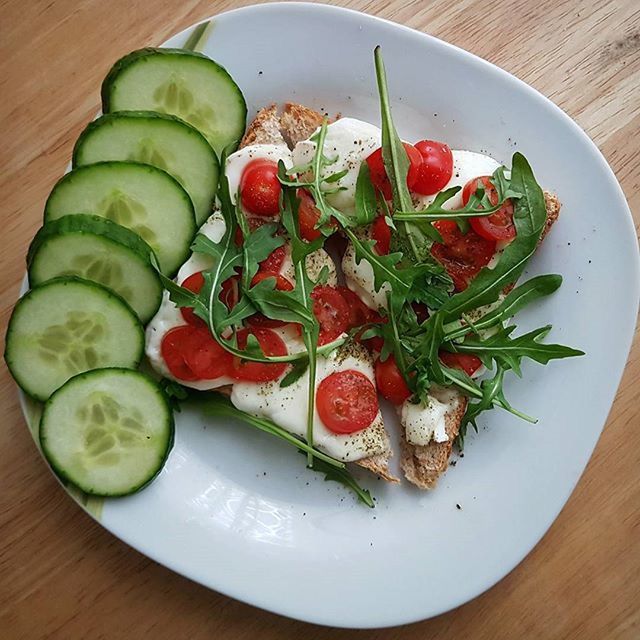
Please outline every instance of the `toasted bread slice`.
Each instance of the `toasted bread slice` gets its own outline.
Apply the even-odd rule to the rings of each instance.
[[[282,134],[288,145],[292,148],[299,142],[306,139],[313,134],[316,129],[321,126],[323,119],[323,114],[297,103],[286,103],[280,118],[280,129]]]
[[[278,108],[276,104],[272,104],[258,111],[254,119],[249,125],[238,147],[242,148],[254,144],[286,144],[285,140],[281,132],[280,119],[278,115]]]
[[[447,413],[445,417],[445,428],[449,441],[442,443],[432,442],[427,445],[415,445],[406,441],[403,427],[401,431],[401,468],[407,480],[422,489],[431,489],[435,487],[440,476],[447,470],[453,443],[458,434],[466,408],[467,400],[463,394],[459,393],[460,405],[457,410]],[[546,191],[544,193],[547,216],[546,222],[540,238],[539,244],[544,240],[553,225],[558,218],[561,205],[556,195]]]

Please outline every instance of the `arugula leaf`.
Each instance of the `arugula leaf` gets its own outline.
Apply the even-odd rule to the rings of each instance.
[[[381,112],[382,148],[383,163],[392,188],[393,207],[395,211],[413,212],[413,202],[407,184],[407,177],[409,166],[409,158],[395,127],[392,117],[384,63],[382,58],[381,47],[377,46],[374,50],[374,57]],[[421,261],[425,259],[430,242],[441,239],[437,231],[431,226],[418,229],[409,222],[404,222],[401,226],[401,230],[411,248],[415,259]]]
[[[326,474],[326,480],[338,482],[354,492],[360,501],[371,507],[375,507],[369,491],[360,487],[357,481],[347,469],[345,463],[322,452],[287,431],[270,420],[254,416],[236,408],[227,397],[215,392],[204,394],[193,394],[191,399],[194,406],[199,409],[206,415],[217,417],[237,419],[247,425],[268,434],[276,437],[297,448],[300,452],[311,456],[314,461],[314,470]]]
[[[300,359],[294,363],[288,373],[281,380],[279,385],[282,389],[290,386],[299,380],[307,371],[309,364],[308,359]]]
[[[507,320],[529,304],[540,298],[554,293],[561,285],[563,278],[559,275],[548,274],[532,278],[509,292],[497,308],[483,315],[472,324],[474,333],[490,328]],[[464,323],[457,321],[445,326],[445,341],[452,341],[465,336],[469,331],[470,327]]]
[[[325,461],[316,459],[314,462],[313,470],[325,474],[325,481],[333,481],[341,484],[355,493],[359,501],[371,508],[375,508],[375,504],[368,489],[362,488],[357,482],[351,473],[345,468],[337,468],[326,463]]]
[[[446,348],[454,352],[465,353],[471,353],[478,356],[486,364],[487,358],[492,359],[515,372],[519,376],[521,376],[521,362],[523,358],[528,358],[546,366],[551,359],[559,359],[584,355],[584,352],[560,344],[548,344],[539,342],[551,331],[551,325],[546,325],[515,338],[511,338],[511,334],[516,327],[512,325],[501,329],[485,339],[473,338],[468,338],[462,343],[450,344]]]
[[[162,378],[159,383],[159,385],[163,391],[167,399],[172,410],[177,412],[181,412],[181,403],[188,398],[188,392],[186,388],[174,381],[166,378]]]
[[[360,168],[356,182],[355,195],[355,225],[362,226],[372,223],[377,214],[377,199],[375,189],[371,181],[369,168],[367,162],[362,162]]]
[[[536,181],[530,166],[523,154],[515,153],[512,162],[511,182],[517,192],[524,194],[515,202],[514,213],[514,220],[517,236],[504,250],[497,264],[493,269],[483,268],[465,290],[452,296],[440,309],[446,322],[460,318],[462,314],[497,300],[503,289],[515,282],[522,273],[528,261],[535,251],[546,220],[546,208],[542,190]]]

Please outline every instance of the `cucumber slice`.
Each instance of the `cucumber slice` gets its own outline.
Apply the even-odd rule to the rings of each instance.
[[[103,113],[132,110],[148,110],[175,115],[197,128],[206,138],[219,155],[225,147],[231,144],[237,146],[245,130],[247,109],[242,92],[226,70],[214,61],[202,54],[178,49],[146,48],[129,53],[114,64],[102,84]]]
[[[218,181],[219,166],[216,154],[205,138],[195,128],[174,116],[142,111],[130,111],[104,115],[89,124],[78,138],[73,153],[73,166],[77,167],[102,161],[123,160],[145,163],[166,171],[178,180],[192,199],[198,224],[202,224],[211,212]]]
[[[119,368],[104,368],[75,376],[54,393],[45,405],[40,423],[40,441],[43,453],[54,470],[61,478],[72,483],[88,494],[103,496],[121,496],[136,492],[152,481],[163,467],[174,442],[174,424],[173,415],[163,392],[153,380],[140,372]]]
[[[31,290],[19,300],[13,311],[6,334],[5,361],[16,382],[27,394],[38,400],[45,400],[58,388],[76,374],[100,367],[118,367],[135,368],[139,365],[144,349],[144,331],[137,317],[124,300],[108,289],[93,282],[74,277],[61,277],[49,281]]]
[[[188,257],[190,244],[196,231],[195,216],[192,203],[187,193],[175,179],[165,172],[153,166],[130,162],[102,162],[80,167],[63,176],[54,187],[45,205],[44,219],[46,223],[71,214],[94,214],[115,222],[132,230],[148,243],[155,252],[162,271],[171,276]]]
[[[74,275],[106,286],[122,297],[138,315],[142,323],[146,323],[156,312],[161,302],[163,287],[151,262],[152,250],[139,236],[126,228],[99,216],[78,214],[65,216],[47,223],[36,235],[30,246],[27,257],[29,280],[32,287],[59,276]]]

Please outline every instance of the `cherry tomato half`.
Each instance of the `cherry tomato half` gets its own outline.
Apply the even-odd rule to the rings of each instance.
[[[379,409],[377,395],[374,385],[363,373],[353,370],[346,370],[334,373],[323,379],[318,387],[316,395],[316,406],[319,417],[323,423],[330,431],[340,434],[349,434],[366,428],[374,421]]]
[[[170,371],[176,378],[187,381],[215,379],[229,374],[232,359],[230,354],[213,338],[207,329],[188,325],[172,328],[164,335],[161,345],[161,353]]]
[[[199,293],[204,285],[204,278],[202,272],[196,272],[188,277],[182,282],[181,286],[194,293]],[[207,326],[205,321],[196,315],[192,307],[181,307],[180,312],[185,322],[190,325],[204,328]]]
[[[286,258],[286,250],[285,245],[281,245],[272,251],[268,257],[259,264],[259,271],[264,272],[279,273]]]
[[[277,175],[278,169],[276,163],[268,160],[256,159],[248,163],[244,169],[240,183],[241,202],[246,211],[258,216],[276,216],[279,212],[279,204],[282,188]]]
[[[291,282],[283,276],[275,272],[259,271],[253,278],[251,282],[252,287],[256,285],[260,282],[268,278],[275,278],[276,282],[275,289],[282,291],[290,291],[294,288]],[[247,318],[247,323],[255,327],[259,327],[276,328],[286,326],[287,322],[275,319],[268,318],[259,312]]]
[[[414,192],[424,195],[432,195],[438,193],[450,181],[453,171],[453,156],[451,150],[448,145],[440,142],[429,140],[423,140],[416,143],[415,146],[422,158],[422,162],[419,168],[418,176],[412,188]]]
[[[384,398],[396,405],[400,405],[411,396],[411,392],[404,379],[392,354],[385,361],[381,361],[378,357],[375,364],[375,377],[378,390]]]
[[[365,304],[355,292],[344,286],[340,286],[336,288],[347,304],[349,311],[348,329],[354,328],[372,321],[377,314]]]
[[[235,380],[255,382],[267,382],[277,380],[283,374],[287,367],[286,363],[266,363],[247,361],[243,361],[238,357],[233,357],[230,370],[230,374]],[[285,343],[276,333],[266,328],[256,327],[241,330],[237,332],[237,344],[240,349],[245,349],[247,344],[247,337],[251,334],[255,336],[266,356],[283,356],[288,354]]]
[[[482,365],[481,360],[476,356],[472,354],[460,353],[453,353],[442,350],[439,353],[439,358],[447,367],[459,369],[465,372],[467,375],[472,376]]]
[[[326,285],[322,285],[314,288],[311,295],[313,302],[313,311],[319,323],[319,334],[318,345],[324,345],[336,339],[349,328],[349,322],[351,316],[349,306],[337,288]]]
[[[431,248],[431,253],[444,267],[452,278],[456,292],[467,288],[470,281],[482,268],[488,264],[495,252],[496,248],[495,242],[486,239],[480,236],[471,228],[466,234],[462,233],[455,222],[451,220],[439,220],[434,222],[434,226],[440,233],[445,243],[434,243]]]
[[[389,255],[391,239],[391,230],[386,221],[384,216],[380,215],[377,216],[372,225],[372,237],[376,243],[374,248],[379,255]]]
[[[382,153],[382,148],[378,148],[371,154],[366,159],[369,170],[372,183],[383,195],[385,199],[390,200],[392,197],[392,187],[385,168]],[[409,166],[407,176],[407,188],[412,189],[418,177],[420,167],[422,163],[422,157],[420,153],[414,146],[407,143],[402,143],[409,158]]]
[[[297,196],[299,198],[298,217],[299,229],[301,237],[308,242],[318,239],[322,235],[319,229],[314,228],[320,218],[320,213],[311,194],[305,189],[298,189]],[[336,220],[332,218],[329,225],[337,229],[337,224]]]
[[[509,241],[515,239],[516,231],[513,219],[514,208],[511,200],[507,199],[498,211],[488,216],[470,218],[470,225],[476,233],[487,240],[500,241]],[[463,188],[462,197],[463,206],[467,204],[472,194],[477,190],[479,186],[483,186],[492,206],[498,205],[499,199],[498,194],[489,176],[481,176],[467,182]]]

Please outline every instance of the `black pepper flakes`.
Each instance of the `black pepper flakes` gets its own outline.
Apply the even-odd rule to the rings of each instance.
[[[456,503],[456,507],[458,510],[462,510],[462,508],[460,504]]]

